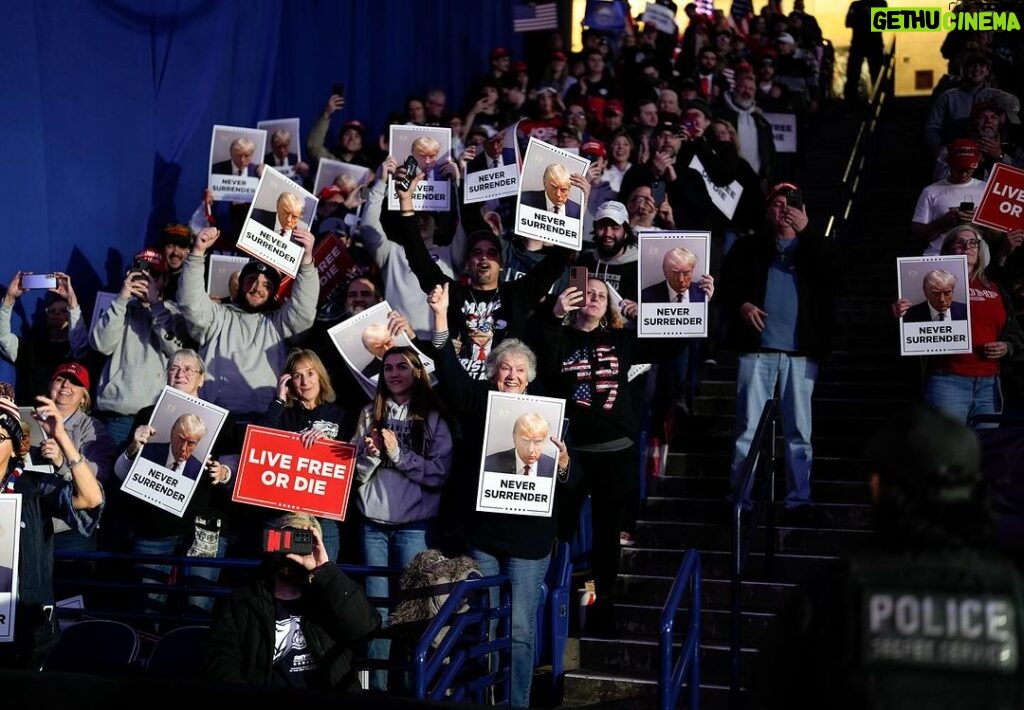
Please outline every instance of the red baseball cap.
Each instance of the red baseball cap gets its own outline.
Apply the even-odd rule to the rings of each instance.
[[[365,127],[360,121],[356,120],[351,120],[343,124],[342,128],[342,132],[346,131],[350,129],[354,129],[361,134],[365,134]]]
[[[318,197],[322,200],[327,200],[331,198],[342,194],[342,189],[336,185],[330,184],[321,189]]]
[[[582,156],[589,156],[606,157],[606,150],[604,145],[602,142],[595,140],[588,140],[581,145],[579,149],[579,154]]]
[[[615,99],[607,101],[604,108],[604,113],[606,114],[624,115],[624,110],[622,102]]]
[[[88,370],[82,364],[75,362],[67,362],[58,366],[51,377],[51,381],[59,376],[63,376],[74,381],[79,385],[88,389],[90,388],[90,378]]]
[[[948,163],[950,168],[962,170],[967,169],[973,170],[978,167],[980,160],[980,150],[976,141],[969,139],[959,139],[954,141],[949,145],[948,154]]]
[[[150,266],[150,270],[161,273],[166,272],[166,262],[163,254],[151,248],[147,248],[133,256],[135,261],[146,261]]]
[[[507,49],[503,47],[497,47],[492,50],[490,57],[492,61],[504,57],[511,57],[511,52]]]

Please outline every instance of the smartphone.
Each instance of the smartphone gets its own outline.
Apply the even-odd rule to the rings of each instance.
[[[652,198],[654,201],[656,208],[661,206],[664,203],[666,195],[666,186],[664,181],[660,180],[655,180],[651,186],[652,194]]]
[[[803,201],[802,192],[799,190],[791,189],[786,192],[787,206],[799,209],[799,208],[803,207],[804,202]]]
[[[580,266],[571,266],[569,274],[569,286],[574,287],[578,289],[585,294],[587,289],[588,275],[588,271],[586,267]]]
[[[264,530],[263,545],[263,551],[267,553],[293,554],[304,555],[311,554],[313,549],[313,536],[311,531],[287,527],[280,529],[269,528]]]
[[[335,83],[332,88],[332,95],[336,95],[340,97],[344,97],[345,93],[345,88],[343,83]]]
[[[398,185],[403,192],[408,190],[411,182],[419,172],[418,165],[414,156],[408,156],[403,165],[405,169],[405,176],[397,181]]]
[[[960,203],[958,210],[962,212],[973,212],[975,208],[975,204],[973,202],[965,201]]]
[[[57,284],[56,274],[50,273],[48,274],[22,274],[21,279],[21,288],[26,290],[39,289],[49,289],[56,288]]]

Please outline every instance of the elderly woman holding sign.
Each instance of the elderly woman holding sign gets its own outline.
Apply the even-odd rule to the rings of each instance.
[[[312,350],[296,348],[291,351],[286,360],[283,374],[279,377],[277,396],[270,404],[260,423],[264,426],[301,434],[303,443],[308,448],[319,438],[342,439],[347,440],[349,433],[344,410],[334,402],[336,398],[330,376],[318,355]],[[338,523],[334,520],[318,518],[322,533],[323,544],[329,559],[336,563],[340,550],[340,535]]]
[[[122,494],[114,498],[112,508],[104,523],[127,537],[132,553],[143,555],[168,555],[185,554],[196,557],[224,557],[228,544],[228,514],[230,506],[232,468],[213,457],[237,457],[239,446],[234,433],[236,428],[229,412],[212,449],[212,457],[205,462],[191,499],[181,517],[127,494]],[[197,397],[206,375],[204,363],[197,353],[190,349],[181,349],[172,355],[167,368],[167,385],[189,396]],[[137,455],[157,432],[149,423],[156,406],[152,405],[142,409],[136,414],[132,427],[133,435],[125,450],[115,461],[114,471],[120,481],[127,476]],[[171,565],[143,564],[136,567],[143,582],[165,585],[171,572]],[[219,568],[188,568],[185,572],[214,582],[218,578]],[[166,602],[166,595],[152,594],[148,596],[150,611],[160,611]],[[212,598],[196,596],[189,599],[189,604],[204,610],[212,609]]]
[[[511,676],[511,707],[528,707],[534,666],[535,624],[540,588],[547,572],[556,530],[554,515],[547,517],[474,512],[484,437],[484,428],[489,390],[523,395],[537,374],[536,357],[529,347],[517,339],[506,339],[492,349],[485,365],[486,383],[472,378],[460,364],[448,331],[448,284],[435,287],[427,299],[434,316],[434,344],[438,351],[435,363],[439,389],[462,426],[463,438],[455,455],[451,483],[446,490],[443,505],[445,516],[453,523],[469,520],[464,533],[471,555],[485,576],[506,572],[512,583]],[[562,485],[568,478],[570,461],[565,443],[551,436],[560,453],[556,462],[556,481]]]

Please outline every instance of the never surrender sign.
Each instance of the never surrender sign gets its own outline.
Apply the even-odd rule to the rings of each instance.
[[[235,489],[232,497],[233,501],[282,510],[305,512],[315,516],[338,520],[344,520],[353,479],[355,448],[346,443],[324,439],[317,441],[308,449],[303,446],[300,434],[251,425],[247,428]]]

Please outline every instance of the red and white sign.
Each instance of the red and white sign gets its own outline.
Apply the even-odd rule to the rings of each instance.
[[[235,489],[232,497],[234,501],[282,510],[304,512],[315,516],[344,521],[354,474],[355,448],[346,443],[323,439],[307,449],[303,445],[299,434],[251,425],[247,428]]]
[[[990,175],[985,192],[975,214],[973,221],[977,224],[1007,232],[1024,228],[1024,170],[997,163]]]
[[[318,306],[324,303],[338,285],[344,281],[349,270],[356,265],[346,247],[334,233],[328,232],[316,247],[313,253],[314,262],[316,266],[320,283]],[[283,303],[290,298],[294,285],[294,278],[285,276],[277,293],[277,299],[279,303]]]

